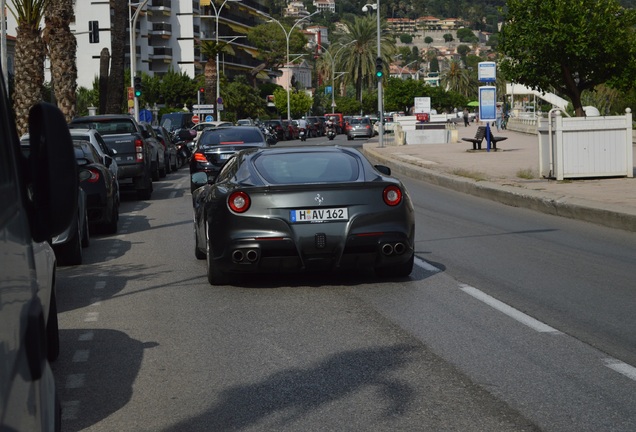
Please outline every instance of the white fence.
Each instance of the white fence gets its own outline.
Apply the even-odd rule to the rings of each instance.
[[[545,177],[560,180],[571,178],[633,176],[632,117],[631,109],[627,109],[626,114],[621,116],[609,116],[564,118],[559,110],[551,110],[548,119],[540,119],[538,125],[540,174]]]

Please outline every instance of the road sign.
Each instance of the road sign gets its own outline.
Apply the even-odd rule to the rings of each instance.
[[[414,111],[416,114],[421,113],[429,113],[430,115],[431,109],[431,98],[429,97],[415,97],[414,100]]]
[[[496,81],[496,62],[478,62],[478,80],[481,82],[492,82]]]
[[[214,109],[214,104],[194,104],[193,106],[193,110],[202,109],[202,110],[207,109]]]
[[[196,124],[197,123],[200,121],[199,116],[195,114],[195,115],[192,116],[192,122]]]
[[[205,122],[210,122],[214,121],[214,120],[213,116],[209,115],[208,114],[205,118]]]
[[[139,111],[139,115],[140,121],[151,123],[152,121],[152,115],[151,111],[146,109],[143,109]]]
[[[128,100],[134,100],[134,98],[133,87],[129,87],[127,88],[128,92]]]
[[[480,86],[479,89],[479,101],[480,105],[479,110],[479,121],[492,121],[496,120],[496,86]]]
[[[220,106],[221,105],[223,104],[223,100],[222,97],[218,97],[217,102]]]

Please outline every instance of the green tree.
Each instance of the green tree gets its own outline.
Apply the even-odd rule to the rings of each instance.
[[[432,44],[434,40],[432,37],[428,36],[427,36],[424,38],[424,42],[430,46],[430,44]]]
[[[447,33],[443,35],[443,37],[445,42],[448,43],[454,40],[454,38],[452,34],[451,33]]]
[[[413,38],[411,35],[407,34],[402,34],[399,36],[401,43],[406,44],[411,44],[413,40]]]
[[[275,22],[270,22],[253,27],[249,31],[247,37],[248,40],[258,51],[256,58],[262,62],[252,73],[253,76],[258,72],[264,69],[278,69],[284,66],[286,62],[287,50],[287,38],[281,27]],[[306,51],[305,47],[307,43],[307,39],[300,30],[296,26],[289,37],[289,47],[290,53],[297,54],[302,53]],[[289,32],[290,25],[284,28]]]
[[[239,75],[230,83],[224,86],[224,103],[226,111],[233,113],[234,117],[237,119],[250,117],[255,118],[263,116],[266,112],[265,107],[265,99],[260,97],[249,84],[245,76]]]
[[[217,44],[216,40],[205,40],[200,42],[199,46],[201,50],[201,53],[205,55],[206,59],[204,67],[204,82],[205,92],[204,97],[201,101],[202,104],[210,103],[214,103],[217,99],[219,95],[216,94],[216,86],[218,73],[216,60],[218,55],[224,53],[232,55],[234,54],[234,50],[228,42],[224,41],[219,41]]]
[[[472,43],[474,41],[478,41],[479,39],[473,32],[470,28],[461,28],[457,30],[457,38],[458,38],[460,42],[468,43]]]
[[[619,87],[633,84],[635,73],[635,55],[636,39],[634,29],[636,22],[636,11],[623,9],[616,0],[508,0],[506,23],[502,29],[498,49],[505,56],[500,63],[500,69],[509,80],[520,83],[541,91],[554,91],[570,98],[577,116],[584,116],[581,93],[603,83],[612,82]]]
[[[374,15],[355,17],[353,22],[345,22],[343,27],[336,35],[337,41],[347,47],[343,49],[342,58],[339,70],[345,72],[345,82],[351,82],[355,84],[357,98],[361,100],[364,87],[376,86],[375,72],[377,53],[377,21]],[[381,51],[384,65],[387,69],[395,50],[395,45],[392,38],[386,30],[386,22],[381,22]]]
[[[40,24],[45,12],[46,0],[12,0],[13,5],[10,9],[17,22],[14,84],[15,86],[13,103],[18,133],[22,135],[28,131],[28,116],[30,108],[36,103],[42,100],[42,91],[44,80],[44,67],[45,45],[42,39]]]
[[[461,56],[463,64],[467,66],[466,59],[467,54],[471,51],[471,49],[468,45],[462,44],[461,44],[457,46],[457,53]]]
[[[57,0],[47,2],[45,12],[45,27],[43,38],[48,48],[51,67],[51,72],[57,104],[64,115],[67,122],[70,122],[75,115],[76,105],[77,71],[76,59],[77,43],[75,35],[70,30],[69,24],[75,20],[73,8],[74,4],[73,0]]]
[[[451,60],[448,71],[447,71],[442,75],[441,82],[442,87],[448,90],[454,91],[466,97],[474,93],[471,91],[473,88],[470,78],[469,70],[461,67],[461,63],[455,60]]]
[[[310,110],[314,101],[305,91],[297,91],[291,90],[289,95],[290,101],[291,118],[296,118],[300,117]],[[274,103],[277,110],[283,118],[287,118],[287,94],[286,90],[282,88],[279,88],[274,91]]]

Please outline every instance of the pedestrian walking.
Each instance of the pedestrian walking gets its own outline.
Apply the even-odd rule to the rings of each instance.
[[[464,108],[463,112],[463,116],[465,128],[469,126],[469,112],[467,108]]]
[[[502,126],[503,110],[501,104],[497,104],[496,113],[496,125],[497,131],[501,131],[500,130]]]

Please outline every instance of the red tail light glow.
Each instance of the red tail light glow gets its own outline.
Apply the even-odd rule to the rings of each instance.
[[[201,153],[195,153],[194,155],[194,159],[196,162],[207,163],[208,163],[208,161],[205,155]]]
[[[383,198],[385,203],[390,206],[396,206],[401,202],[402,198],[402,192],[399,187],[395,186],[396,185],[392,185],[386,187],[383,192]]]
[[[143,141],[139,139],[135,140],[136,157],[136,161],[139,162],[143,161],[144,158]]]
[[[96,183],[100,178],[100,171],[94,168],[89,168],[84,171],[84,175],[80,176],[82,181],[86,181],[90,183]]]
[[[237,213],[244,213],[249,209],[251,202],[249,195],[246,193],[241,191],[237,191],[230,194],[228,200],[228,204],[231,210]]]

